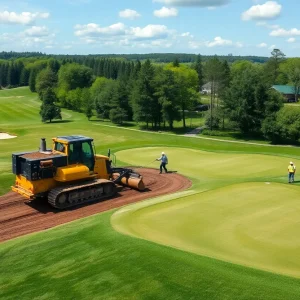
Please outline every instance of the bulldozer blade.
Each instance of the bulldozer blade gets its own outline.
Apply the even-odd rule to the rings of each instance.
[[[141,191],[145,190],[145,186],[142,177],[139,178],[135,177],[122,177],[121,179],[121,183],[125,186],[127,186],[131,188],[136,189],[140,191]],[[113,179],[117,179],[120,175],[119,173],[113,173]]]

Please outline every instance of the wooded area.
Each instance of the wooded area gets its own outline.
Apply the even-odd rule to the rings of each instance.
[[[0,77],[0,87],[7,88],[29,85],[31,91],[37,92],[42,102],[40,114],[43,122],[61,118],[60,108],[62,107],[85,113],[89,120],[94,114],[101,119],[108,119],[117,124],[133,121],[155,130],[168,127],[172,131],[176,121],[181,121],[184,129],[186,125],[186,111],[195,111],[201,102],[201,89],[204,84],[209,82],[211,88],[209,109],[206,113],[206,126],[211,131],[216,130],[237,129],[243,134],[252,134],[263,137],[275,143],[300,143],[300,106],[283,106],[283,96],[271,88],[273,84],[290,85],[294,87],[296,99],[298,98],[300,83],[300,58],[288,58],[278,49],[274,49],[270,57],[264,61],[248,59],[235,59],[231,56],[225,57],[212,56],[204,59],[201,55],[177,54],[165,54],[114,56],[62,56],[34,55],[30,53],[0,53]],[[173,62],[161,63],[170,60]]]

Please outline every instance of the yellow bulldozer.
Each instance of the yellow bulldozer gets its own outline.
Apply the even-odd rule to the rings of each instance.
[[[89,202],[112,198],[117,192],[117,186],[127,186],[140,191],[144,191],[145,187],[142,176],[138,173],[129,168],[122,168],[112,167],[112,161],[110,158],[110,149],[107,156],[103,155],[96,155],[92,138],[83,136],[72,135],[70,136],[59,136],[52,139],[52,149],[47,150],[46,141],[45,137],[41,139],[39,150],[32,152],[12,153],[12,169],[16,177],[12,190],[24,196],[29,199],[43,198],[47,198],[49,203],[54,207],[58,209],[64,209]]]

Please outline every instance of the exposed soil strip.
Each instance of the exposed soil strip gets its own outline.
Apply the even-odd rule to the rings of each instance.
[[[44,200],[39,200],[29,201],[16,193],[10,192],[5,195],[0,197],[0,242],[30,233],[40,231],[84,217],[139,201],[161,195],[167,194],[186,189],[192,185],[191,181],[185,177],[177,173],[159,174],[158,169],[138,169],[138,171],[143,177],[146,189],[143,193],[129,188],[121,188],[117,196],[112,199],[93,203],[62,211],[57,210],[53,208]]]

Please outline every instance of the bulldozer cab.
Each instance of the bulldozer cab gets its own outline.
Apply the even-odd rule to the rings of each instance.
[[[65,136],[63,137],[57,137],[54,141],[54,150],[64,153],[68,156],[68,165],[77,164],[82,164],[88,167],[90,171],[94,171],[95,160],[93,148],[93,139],[87,137],[79,136]]]

